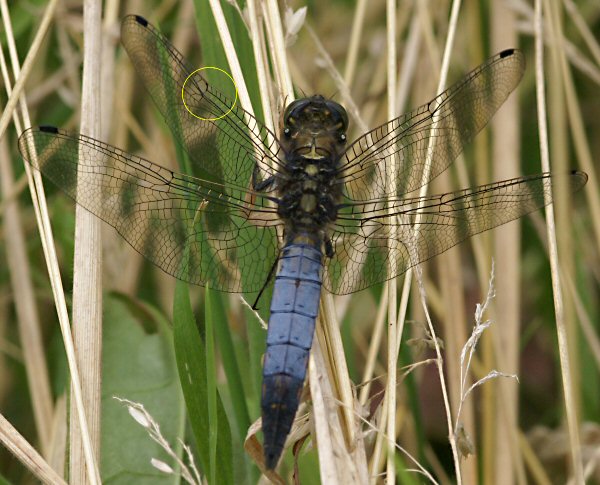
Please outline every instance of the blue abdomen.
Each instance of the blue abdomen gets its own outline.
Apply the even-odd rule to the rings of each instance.
[[[266,466],[271,469],[276,466],[292,424],[299,404],[318,312],[321,288],[322,255],[319,248],[306,244],[292,244],[283,248],[280,268],[275,279],[267,337],[267,347],[263,369],[262,408],[262,420]]]

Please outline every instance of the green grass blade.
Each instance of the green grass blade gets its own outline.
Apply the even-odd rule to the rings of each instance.
[[[214,390],[214,407],[211,412],[209,382],[215,383],[214,364],[207,370],[207,349],[198,329],[192,310],[187,285],[179,281],[176,284],[173,315],[174,323],[174,340],[176,359],[185,400],[191,425],[196,441],[202,468],[206,476],[213,480],[211,484],[233,483],[232,444],[228,419],[218,392]],[[216,436],[216,444],[211,438],[214,432]],[[210,371],[212,376],[207,376]]]
[[[212,320],[217,323],[214,327],[215,334],[221,355],[222,361],[226,376],[239,434],[243,439],[250,425],[250,419],[244,392],[244,388],[237,357],[235,352],[231,333],[228,325],[222,297],[219,293],[213,291],[209,292],[207,291],[206,295],[207,307],[211,309]]]
[[[208,400],[207,398],[209,422],[212,424],[209,429],[209,438],[210,464],[212,483],[216,483],[216,457],[219,422],[216,407],[217,409],[216,398],[217,394],[216,383],[216,375],[213,326],[214,320],[213,310],[214,305],[213,300],[213,292],[206,286],[205,295],[206,299],[205,312],[205,334],[206,350],[205,354],[206,360],[207,390]]]
[[[262,121],[259,88],[254,55],[252,45],[245,25],[235,8],[223,1],[222,7],[236,51],[256,116]],[[202,61],[205,66],[215,66],[229,71],[229,67],[208,0],[195,0],[196,22],[202,46]]]

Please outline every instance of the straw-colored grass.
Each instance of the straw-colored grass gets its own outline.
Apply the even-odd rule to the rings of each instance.
[[[427,101],[494,53],[513,46],[523,49],[529,66],[522,82],[490,124],[455,163],[426,189],[432,194],[548,170],[582,169],[590,176],[583,193],[572,194],[558,186],[553,208],[477,237],[393,281],[350,296],[324,295],[302,404],[279,469],[265,474],[273,483],[519,483],[593,483],[600,478],[597,435],[600,418],[600,350],[599,328],[600,192],[596,175],[600,146],[593,135],[599,129],[600,9],[594,2],[536,2],[535,8],[520,0],[504,2],[326,2],[309,4],[306,22],[291,45],[282,5],[273,0],[247,0],[243,13],[226,2],[198,0],[194,2],[155,2],[129,10],[109,1],[102,20],[99,11],[89,18],[71,4],[53,17],[56,1],[37,11],[30,5],[11,9],[18,53],[28,70],[21,76],[3,67],[4,84],[17,90],[3,98],[2,130],[17,180],[22,172],[13,141],[23,125],[52,124],[87,133],[176,170],[177,150],[124,54],[114,50],[119,17],[138,12],[160,28],[194,64],[202,64],[197,43],[234,75],[242,106],[278,134],[282,108],[301,93],[331,95],[347,107],[351,122],[349,139]],[[102,293],[116,288],[122,293],[105,299],[103,311],[114,310],[117,300],[134,322],[139,346],[172,345],[170,331],[162,322],[173,306],[173,280],[162,276],[108,230],[104,231],[104,283],[99,258],[100,222],[78,209],[74,263],[68,260],[73,243],[68,231],[74,212],[53,189],[47,207],[39,173],[25,169],[34,205],[18,194],[1,145],[0,245],[11,264],[0,264],[0,297],[14,306],[6,318],[19,324],[18,332],[2,328],[4,341],[19,341],[26,371],[4,366],[0,434],[9,454],[0,457],[0,473],[17,484],[29,474],[46,483],[58,483],[67,468],[71,483],[98,483],[122,472],[173,480],[174,473],[191,477],[190,483],[214,480],[216,470],[204,470],[198,456],[189,464],[199,436],[184,430],[181,393],[158,394],[173,382],[159,380],[173,365],[170,352],[154,352],[156,387],[118,387],[119,396],[144,414],[143,422],[130,420],[125,410],[100,392],[143,370],[135,347],[129,356],[111,354],[114,342],[105,342],[104,364],[133,358],[119,375],[109,372],[100,383]],[[214,444],[225,418],[232,445],[231,469],[237,483],[258,483],[262,472],[260,416],[260,370],[268,311],[268,294],[261,299],[258,313],[246,308],[237,295],[222,299],[223,312],[206,311],[203,290],[190,290],[206,351],[215,355],[208,368],[210,443]],[[73,348],[61,271],[72,299],[73,319],[90,325]],[[124,458],[110,453],[116,436],[123,449],[137,452],[129,470],[113,468]],[[69,365],[70,387],[59,384],[63,352]],[[59,328],[64,336],[62,355],[49,351]],[[71,423],[67,423],[64,400],[71,388]],[[101,21],[104,25],[105,56],[99,54]],[[487,294],[494,260],[494,298]],[[215,19],[211,34],[195,28]],[[218,315],[206,327],[201,315]],[[472,317],[479,301],[487,311]],[[49,222],[63,231],[53,238]],[[93,227],[84,236],[79,231],[88,223]],[[64,451],[69,428],[71,449]],[[9,62],[18,62],[12,46]],[[23,468],[9,465],[15,456]],[[17,392],[21,407],[11,405]],[[516,374],[520,381],[500,377]],[[23,205],[15,216],[14,202]],[[229,336],[216,332],[226,326]]]

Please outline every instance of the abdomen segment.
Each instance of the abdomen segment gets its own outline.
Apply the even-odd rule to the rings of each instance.
[[[282,250],[281,265],[275,280],[267,338],[267,347],[263,369],[262,408],[262,422],[264,438],[264,450],[266,466],[271,469],[276,466],[298,408],[307,366],[319,305],[321,286],[322,255],[320,250],[314,246],[303,244],[290,244]]]

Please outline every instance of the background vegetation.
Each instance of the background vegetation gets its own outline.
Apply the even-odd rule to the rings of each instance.
[[[542,212],[468,241],[422,266],[422,283],[433,325],[441,341],[450,413],[464,483],[564,483],[585,473],[586,483],[600,483],[600,398],[599,285],[600,211],[596,175],[600,153],[600,45],[600,5],[595,1],[544,2],[545,82],[551,169],[579,168],[591,175],[587,187],[580,193],[557,192],[555,216],[561,296],[558,324],[545,221]],[[265,328],[238,296],[184,287],[151,266],[103,224],[103,308],[100,475],[105,483],[178,483],[181,479],[176,461],[149,434],[149,419],[138,406],[137,423],[114,395],[143,405],[176,455],[189,462],[182,442],[190,445],[200,475],[210,483],[257,483],[260,479],[259,399]],[[435,360],[436,352],[414,277],[407,312],[398,359],[388,354],[388,304],[398,312],[403,282],[394,290],[381,285],[353,295],[324,301],[311,385],[292,437],[299,447],[289,447],[275,481],[304,483],[380,482],[389,472],[388,483],[424,483],[413,458],[440,484],[459,481],[448,438],[449,426]],[[12,124],[1,136],[0,263],[0,429],[4,448],[0,448],[0,478],[10,483],[32,483],[51,474],[46,464],[64,477],[68,443],[69,372],[55,302],[21,158],[16,147],[17,132]],[[282,16],[306,6],[306,20],[284,24],[289,69],[297,95],[323,93],[349,107],[352,117],[351,139],[390,118],[389,98],[395,98],[394,112],[408,111],[435,96],[454,3],[449,1],[397,2],[395,39],[386,39],[386,3],[337,1],[279,4]],[[525,77],[505,108],[465,152],[465,156],[431,185],[431,194],[542,171],[535,85],[534,5],[530,2],[516,0],[503,2],[467,2],[459,8],[447,86],[496,52],[509,47],[521,47],[529,63]],[[109,60],[102,63],[101,101],[103,140],[167,166],[177,167],[177,155],[168,131],[118,45],[119,19],[128,12],[147,16],[194,64],[228,67],[207,1],[106,3],[103,35]],[[32,124],[52,124],[73,131],[79,130],[82,103],[81,75],[84,31],[80,2],[60,2],[28,76],[25,91]],[[48,183],[46,196],[67,306],[72,302],[75,212],[73,203]],[[249,24],[248,9],[221,2],[257,116],[262,118],[261,91],[252,46],[240,10]],[[493,322],[477,344],[466,387],[495,370],[520,377],[489,380],[466,397],[460,383],[461,351],[472,332],[476,302],[486,302],[493,260],[495,297],[481,320]],[[9,9],[19,58],[25,59],[50,1],[18,0]],[[397,48],[397,81],[391,97],[386,72],[386,45]],[[392,403],[397,448],[387,461],[384,434],[390,432],[387,407]],[[278,33],[269,32],[265,47],[275,74],[281,65],[274,59],[284,51],[270,42]],[[397,369],[395,404],[385,391],[390,368]],[[276,116],[286,100],[272,92],[266,97]],[[259,10],[273,23],[272,2],[259,3]],[[41,454],[25,467],[28,444]],[[175,471],[159,471],[151,457],[169,464]],[[330,332],[339,325],[343,354]],[[2,49],[7,52],[7,27],[2,32]],[[185,379],[179,376],[178,366],[191,369]],[[11,98],[1,91],[2,107]],[[274,73],[273,87],[283,85]],[[266,321],[268,304],[259,312]]]

